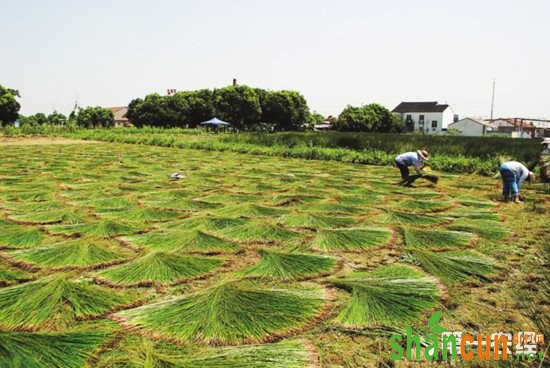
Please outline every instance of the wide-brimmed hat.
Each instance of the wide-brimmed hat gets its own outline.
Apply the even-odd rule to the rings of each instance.
[[[428,152],[425,150],[418,150],[417,152],[423,160],[428,160],[428,156],[429,156]]]
[[[542,144],[550,144],[550,137],[547,137],[546,139],[545,137],[541,143]]]

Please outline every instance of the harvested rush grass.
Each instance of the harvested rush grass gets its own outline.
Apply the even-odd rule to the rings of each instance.
[[[449,221],[446,217],[417,213],[413,213],[398,211],[388,210],[384,210],[385,214],[381,219],[384,223],[394,224],[411,225],[418,226],[440,224]]]
[[[300,213],[298,214],[293,214],[282,217],[281,222],[285,225],[290,227],[313,228],[330,228],[348,226],[358,222],[357,218],[346,216],[331,216],[319,214]]]
[[[182,252],[187,252],[206,253],[208,254],[232,252],[242,248],[239,244],[234,243],[201,230],[189,230],[176,232],[172,231],[166,232],[153,232],[145,234],[128,237],[124,237],[123,240],[135,246],[149,249],[153,249]]]
[[[227,228],[247,224],[247,219],[224,217],[204,217],[198,216],[177,221],[160,224],[158,225],[165,229],[187,231],[201,229],[208,231],[220,231]]]
[[[101,217],[115,221],[119,219],[123,219],[133,223],[137,222],[148,223],[152,223],[156,222],[172,220],[177,218],[183,216],[183,214],[179,212],[166,210],[150,209],[146,209],[137,208],[130,210],[125,210],[118,212],[105,212],[97,211]]]
[[[119,312],[120,317],[127,319],[131,323],[154,331],[168,337],[183,341],[199,341],[211,344],[230,344],[265,341],[272,337],[286,334],[297,328],[302,327],[314,318],[324,304],[323,295],[319,289],[294,290],[266,288],[259,287],[247,282],[232,282],[223,283],[177,299],[145,306],[135,309]]]
[[[304,368],[311,367],[310,352],[299,341],[285,341],[273,344],[257,345],[250,345],[231,347],[188,347],[184,348],[167,343],[157,342],[137,336],[132,336],[123,340],[112,350],[102,355],[100,361],[95,366],[99,368],[124,367],[160,367],[183,368],[240,368],[244,367],[265,368]]]
[[[118,293],[79,281],[73,281],[66,275],[57,275],[48,278],[19,285],[0,289],[0,326],[5,326],[35,330],[39,328],[59,329],[67,327],[78,319],[100,316],[116,307],[130,304],[134,299],[129,293]]]
[[[271,278],[287,280],[306,278],[327,273],[333,269],[337,264],[337,259],[330,257],[307,254],[284,253],[261,250],[259,252],[262,258],[258,264],[241,272],[242,275],[247,276]]]
[[[45,333],[11,332],[0,331],[0,367],[25,368],[79,368],[85,366],[85,363],[105,338],[105,334],[99,332],[91,331],[60,333]]]
[[[267,217],[278,217],[283,215],[288,212],[280,209],[266,207],[248,203],[244,204],[230,205],[219,210],[215,212],[218,215],[229,217],[256,218]]]
[[[6,226],[0,229],[0,247],[11,247],[16,248],[29,247],[33,247],[38,245],[42,242],[43,238],[43,234],[39,231],[34,228],[30,227],[18,226]]]
[[[8,253],[10,257],[23,262],[42,267],[67,268],[81,268],[97,267],[110,264],[122,260],[131,256],[127,251],[122,252],[122,250],[115,251],[116,245],[107,242],[83,238],[53,244],[47,247],[34,248],[29,250],[21,250]]]
[[[427,248],[432,249],[453,249],[460,248],[469,244],[475,240],[475,235],[471,233],[458,231],[436,230],[416,229],[404,228],[402,231],[404,238],[406,247],[423,249]]]
[[[54,225],[48,226],[48,231],[52,233],[68,236],[83,235],[92,237],[107,238],[135,233],[145,228],[144,226],[138,227],[134,225],[120,221],[115,221],[107,219],[103,219],[94,222],[66,225]]]
[[[490,241],[497,241],[502,239],[508,235],[508,232],[501,222],[487,220],[477,219],[464,219],[460,218],[455,220],[451,225],[447,226],[448,229],[455,231],[461,231],[474,233]]]
[[[496,267],[494,261],[485,257],[478,253],[466,251],[450,252],[436,252],[413,250],[411,253],[425,271],[436,276],[448,285],[456,284],[473,278],[485,281],[489,281],[488,275],[495,271]]]
[[[357,251],[379,245],[388,243],[391,237],[391,231],[386,228],[347,228],[345,229],[322,229],[318,231],[315,238],[312,243],[312,248],[317,250],[333,252],[344,251]]]
[[[426,200],[409,200],[401,201],[394,203],[393,207],[409,211],[418,212],[437,212],[442,211],[448,208],[452,205],[450,201]]]
[[[300,233],[284,229],[265,221],[257,220],[252,220],[241,226],[229,227],[220,232],[223,235],[240,241],[249,242],[265,242],[288,241],[293,240],[300,236]]]
[[[172,252],[155,251],[150,253],[135,261],[101,271],[96,274],[100,279],[105,279],[109,282],[116,284],[129,286],[138,285],[149,285],[170,283],[199,276],[203,276],[222,266],[223,260],[212,258],[202,258],[177,254]]]
[[[365,327],[381,325],[394,326],[402,326],[415,321],[423,312],[436,306],[439,298],[439,292],[435,282],[414,269],[402,266],[387,266],[370,272],[358,273],[339,279],[335,279],[331,281],[335,286],[351,293],[351,299],[334,321],[346,327]]]
[[[63,209],[59,209],[47,211],[39,212],[18,212],[14,213],[9,217],[14,220],[26,223],[33,224],[50,224],[64,222],[62,223],[74,224],[82,222],[84,218],[80,212],[70,209],[65,208]]]
[[[8,285],[19,280],[27,278],[28,274],[6,263],[0,259],[0,286]]]

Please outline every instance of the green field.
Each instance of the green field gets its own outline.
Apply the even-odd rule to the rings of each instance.
[[[419,180],[413,188],[400,188],[398,170],[389,166],[370,166],[332,161],[308,160],[238,152],[116,143],[49,144],[44,140],[0,144],[0,367],[368,367],[405,366],[409,363],[390,360],[389,336],[410,326],[422,327],[434,311],[443,309],[442,327],[479,334],[500,331],[539,331],[549,337],[548,267],[550,194],[540,185],[524,188],[525,204],[499,203],[499,180],[472,174],[441,173],[438,185]],[[473,361],[466,366],[498,366],[495,362]],[[186,176],[173,182],[168,174],[179,171]]]

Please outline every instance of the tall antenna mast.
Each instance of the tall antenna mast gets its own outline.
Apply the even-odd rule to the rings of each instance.
[[[492,122],[493,118],[493,110],[494,104],[495,86],[495,78],[493,78],[492,95],[492,101],[491,106],[490,119]]]

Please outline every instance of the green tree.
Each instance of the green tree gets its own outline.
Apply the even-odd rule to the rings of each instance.
[[[20,96],[18,91],[13,89],[7,88],[0,85],[0,125],[13,124],[17,119],[19,115],[20,105],[16,98]]]
[[[216,116],[221,119],[227,121],[237,128],[243,130],[253,130],[258,126],[261,118],[261,109],[258,95],[256,91],[248,86],[239,85],[237,86],[230,86],[215,90],[213,93],[213,103]]]
[[[89,107],[82,109],[80,107],[77,115],[76,120],[77,125],[84,128],[113,127],[115,124],[114,118],[114,114],[111,110],[98,106],[96,107]]]
[[[144,100],[139,98],[133,100],[129,103],[128,110],[126,114],[127,118],[137,127],[147,126],[162,127],[173,127],[178,126],[179,121],[178,112],[178,100],[174,100],[169,96],[161,96],[156,93],[147,95]]]
[[[52,126],[65,126],[67,122],[67,117],[64,115],[54,110],[52,114],[48,115],[47,119],[47,123]]]
[[[396,132],[401,132],[403,128],[403,125],[398,116],[392,113],[386,108],[378,104],[375,103],[366,105],[360,107],[348,106],[342,111],[335,126],[338,130],[345,131],[354,131],[383,133]]]
[[[212,102],[212,91],[205,89],[194,91],[183,91],[177,93],[170,98],[172,102],[168,108],[174,109],[177,115],[177,125],[181,127],[187,126],[192,128],[196,127],[199,123],[210,119],[214,117],[214,108]]]
[[[273,124],[276,131],[300,130],[302,126],[308,122],[309,114],[309,109],[306,100],[302,95],[295,91],[282,90],[282,91],[267,92],[263,106],[262,115],[264,123]]]

